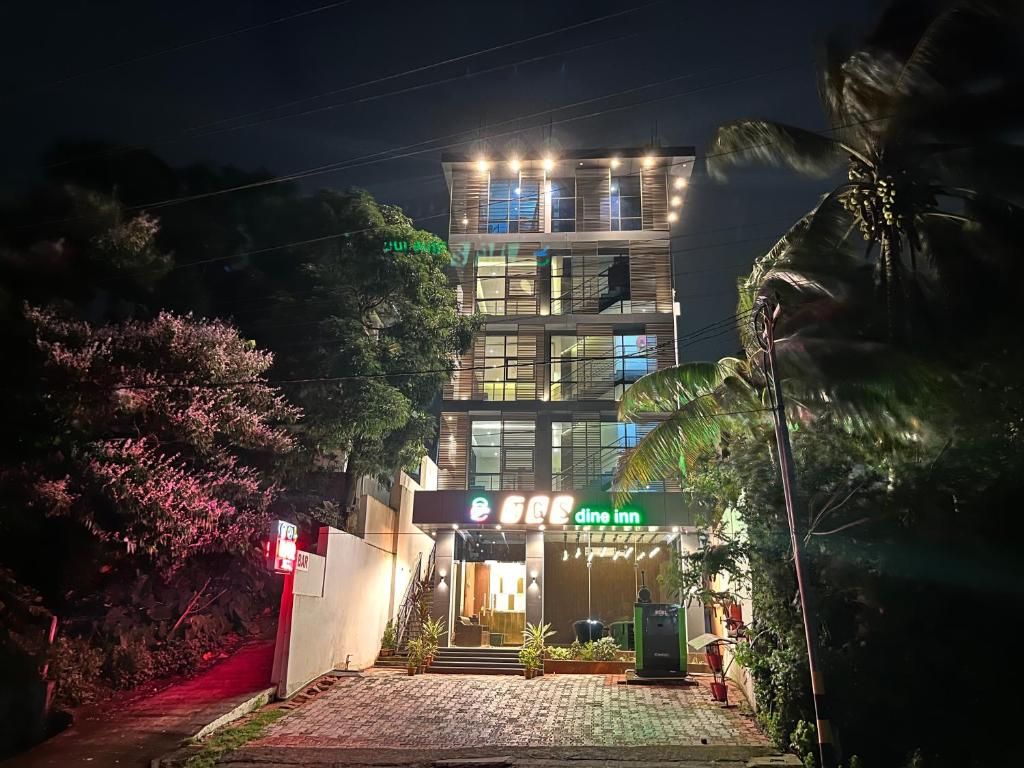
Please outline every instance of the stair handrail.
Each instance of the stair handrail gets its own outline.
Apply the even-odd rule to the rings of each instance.
[[[421,580],[422,559],[423,553],[419,552],[417,557],[417,561],[401,602],[397,619],[396,636],[396,648],[402,648],[408,630],[409,622],[418,603]]]

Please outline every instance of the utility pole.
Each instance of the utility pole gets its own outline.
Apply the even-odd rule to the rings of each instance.
[[[836,768],[836,756],[824,678],[818,664],[818,623],[809,606],[813,603],[813,586],[807,578],[803,552],[797,530],[794,506],[795,486],[795,470],[776,355],[774,328],[781,310],[780,306],[762,302],[754,313],[755,335],[766,357],[765,376],[771,400],[788,524],[793,555],[806,643],[821,764],[822,768]]]

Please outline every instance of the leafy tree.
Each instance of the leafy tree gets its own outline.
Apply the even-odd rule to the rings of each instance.
[[[875,279],[885,299],[889,338],[898,340],[928,324],[919,305],[930,292],[956,305],[958,293],[991,287],[1017,261],[995,235],[1008,230],[1020,234],[1019,179],[1023,155],[1020,148],[1004,138],[1019,127],[1019,112],[1011,107],[1020,94],[1019,10],[1009,2],[952,3],[920,29],[913,3],[895,3],[868,44],[850,54],[833,46],[823,69],[820,90],[830,124],[829,135],[764,120],[742,120],[719,128],[709,149],[709,170],[722,178],[731,166],[752,161],[791,168],[809,176],[825,177],[846,166],[849,178],[826,195],[803,227],[804,247],[817,253],[822,261],[803,274],[810,285],[829,276],[829,256],[859,232],[874,263]]]
[[[322,240],[281,253],[258,254],[236,269],[227,283],[244,284],[245,301],[226,308],[260,344],[275,352],[275,376],[298,381],[287,390],[307,415],[302,435],[307,463],[294,469],[307,473],[322,467],[344,467],[346,480],[343,508],[352,503],[358,476],[378,475],[389,480],[397,468],[410,466],[422,456],[425,442],[432,440],[436,419],[428,410],[470,341],[475,321],[459,314],[455,295],[444,272],[449,257],[442,241],[413,227],[411,220],[394,207],[378,204],[365,192],[338,193],[326,191],[287,203],[280,219],[301,225],[305,238]],[[409,244],[404,250],[383,247],[392,240]]]

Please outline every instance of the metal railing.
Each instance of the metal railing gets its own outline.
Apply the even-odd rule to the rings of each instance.
[[[429,553],[425,569],[423,565],[423,553],[419,552],[412,575],[404,594],[397,618],[396,637],[396,648],[402,648],[408,639],[411,623],[419,618],[419,604],[425,591],[433,586],[435,567],[436,545]]]

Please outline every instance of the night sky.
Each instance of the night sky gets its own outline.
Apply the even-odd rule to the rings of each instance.
[[[716,124],[742,117],[766,117],[813,128],[825,128],[816,93],[814,65],[828,36],[838,30],[855,33],[869,24],[878,6],[873,0],[748,2],[549,2],[537,3],[284,0],[257,2],[125,2],[81,0],[74,2],[6,3],[0,11],[0,81],[2,149],[0,193],[17,194],[41,178],[40,156],[58,139],[88,137],[150,148],[175,165],[203,162],[285,174],[381,153],[400,157],[305,177],[307,188],[360,186],[420,219],[419,225],[445,236],[448,200],[439,160],[441,151],[481,151],[494,158],[539,154],[550,138],[552,147],[644,146],[655,137],[664,145],[694,145],[700,158]],[[736,279],[788,226],[815,203],[821,183],[801,181],[784,172],[742,172],[726,185],[708,180],[699,159],[674,242],[683,335],[733,313]],[[682,359],[713,359],[736,351],[734,334],[683,344]],[[577,27],[522,43],[516,42],[570,26]]]

